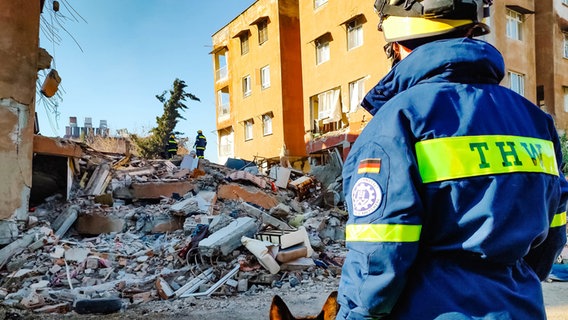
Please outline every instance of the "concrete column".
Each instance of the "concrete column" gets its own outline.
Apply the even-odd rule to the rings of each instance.
[[[4,220],[22,218],[26,216],[28,209],[28,202],[32,178],[32,162],[36,84],[38,64],[40,0],[16,1],[0,0],[0,76],[0,176],[2,180],[0,184],[0,219]]]

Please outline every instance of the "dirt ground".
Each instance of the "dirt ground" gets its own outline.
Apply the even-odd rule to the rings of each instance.
[[[79,315],[73,312],[65,315],[36,315],[25,313],[8,314],[0,308],[0,319],[18,320],[23,319],[75,319],[79,320],[92,319],[108,319],[112,320],[125,319],[145,319],[176,320],[180,319],[189,320],[259,320],[268,319],[268,312],[272,298],[276,294],[280,295],[288,305],[292,313],[297,316],[314,315],[318,313],[329,293],[337,288],[337,280],[326,279],[318,282],[309,281],[293,288],[285,285],[281,288],[260,288],[254,293],[249,292],[230,297],[222,296],[215,296],[208,298],[191,298],[168,301],[154,301],[130,307],[120,313],[105,316]],[[548,318],[550,320],[568,320],[568,282],[543,283],[543,287]]]

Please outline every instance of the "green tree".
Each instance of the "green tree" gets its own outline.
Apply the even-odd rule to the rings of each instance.
[[[141,156],[147,158],[158,158],[163,155],[170,133],[178,133],[174,131],[179,119],[185,119],[179,112],[188,108],[185,102],[188,99],[196,101],[201,101],[198,97],[190,93],[184,92],[187,86],[183,80],[175,79],[173,84],[173,88],[169,91],[169,98],[166,96],[168,92],[164,91],[161,95],[156,95],[156,97],[163,105],[163,113],[160,117],[156,117],[156,124],[158,125],[150,130],[150,134],[146,137],[139,137],[133,134],[132,139],[136,145]]]
[[[568,173],[568,138],[566,133],[564,131],[560,137],[562,156],[562,170],[565,175],[567,175]]]

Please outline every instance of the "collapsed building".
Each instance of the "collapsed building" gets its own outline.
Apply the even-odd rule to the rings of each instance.
[[[267,175],[251,173],[250,164],[240,170],[212,163],[204,159],[148,160],[125,154],[99,152],[86,145],[65,140],[39,137],[46,140],[35,145],[37,166],[33,176],[35,181],[44,181],[33,188],[28,219],[9,225],[13,231],[0,250],[0,303],[7,307],[27,309],[39,313],[111,313],[142,302],[245,292],[253,286],[279,287],[284,281],[296,286],[302,277],[333,278],[339,276],[344,256],[344,225],[348,215],[342,208],[339,177],[329,177],[330,170],[320,169],[325,185],[313,175],[278,165],[271,167]]]

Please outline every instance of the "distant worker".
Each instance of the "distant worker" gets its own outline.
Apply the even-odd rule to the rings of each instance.
[[[171,134],[168,141],[166,149],[168,158],[169,159],[173,158],[173,156],[177,155],[178,148],[178,144],[176,140],[176,138],[174,134]]]
[[[207,142],[206,138],[203,134],[201,129],[197,131],[197,136],[195,142],[193,146],[196,150],[197,157],[200,159],[204,159],[204,153],[206,148]]]

